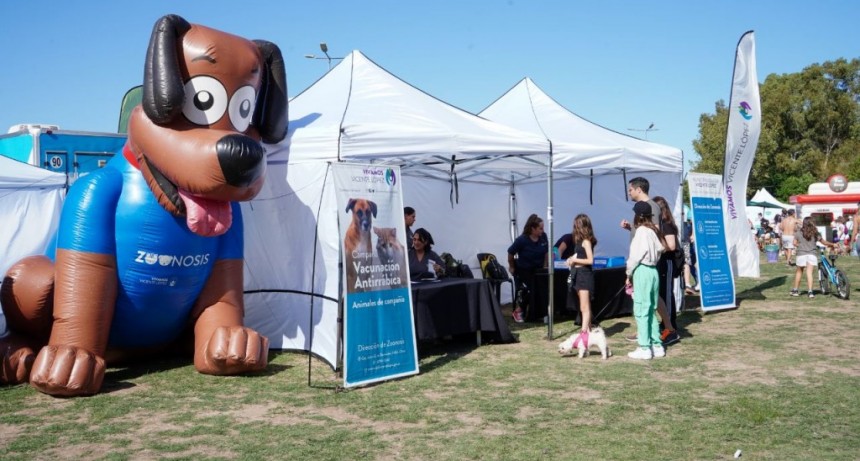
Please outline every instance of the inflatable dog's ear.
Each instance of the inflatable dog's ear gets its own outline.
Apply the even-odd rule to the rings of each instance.
[[[283,140],[287,133],[288,119],[286,79],[284,63],[281,52],[277,45],[263,40],[253,40],[260,50],[265,66],[265,70],[257,100],[256,109],[252,123],[257,127],[263,142],[272,144]]]
[[[184,98],[184,84],[180,72],[178,44],[184,34],[190,30],[191,26],[186,20],[176,15],[168,15],[159,19],[154,26],[147,51],[143,86],[142,107],[148,118],[159,125],[168,123],[181,114]]]

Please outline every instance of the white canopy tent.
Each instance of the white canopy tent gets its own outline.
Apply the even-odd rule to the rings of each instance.
[[[418,209],[418,226],[432,231],[438,252],[447,251],[475,267],[477,251],[504,251],[510,243],[509,199],[512,181],[527,181],[533,177],[544,185],[550,149],[547,139],[491,122],[435,99],[385,71],[356,50],[314,84],[290,101],[290,124],[287,138],[279,145],[269,147],[267,179],[263,190],[253,201],[243,204],[246,240],[245,251],[246,323],[269,337],[272,348],[308,350],[334,365],[337,359],[340,242],[330,164],[340,162],[400,165],[405,203]]]
[[[7,269],[24,257],[37,254],[44,254],[57,228],[66,186],[66,175],[53,172],[5,157],[0,155],[0,223],[0,243],[0,274],[5,274]],[[0,336],[6,331],[5,319],[0,311]]]
[[[629,244],[629,233],[619,227],[621,219],[631,219],[633,203],[628,200],[626,190],[627,181],[640,175],[650,181],[650,197],[661,196],[674,206],[675,222],[680,224],[682,204],[681,188],[683,169],[683,155],[680,149],[642,140],[607,129],[586,120],[569,111],[547,95],[530,78],[525,78],[479,114],[485,118],[545,137],[552,142],[553,157],[554,237],[571,232],[573,220],[578,213],[587,213],[592,221],[598,242],[595,252],[599,255],[612,256],[626,255]],[[546,208],[546,203],[542,201],[546,194],[517,192],[520,218]]]
[[[652,193],[674,201],[681,178],[681,151],[603,130],[577,139],[578,127],[560,124],[557,131],[532,130],[525,124],[522,131],[475,116],[443,102],[407,84],[355,51],[290,103],[291,122],[287,139],[277,146],[269,146],[267,182],[257,199],[243,205],[246,239],[246,323],[269,337],[273,348],[308,350],[334,365],[337,359],[340,243],[337,225],[337,209],[329,165],[338,162],[400,165],[405,204],[417,208],[416,228],[424,227],[434,235],[436,252],[448,252],[477,269],[477,252],[493,252],[504,261],[506,251],[517,231],[510,230],[533,212],[545,217],[549,201],[549,163],[552,155],[556,203],[563,203],[565,222],[571,223],[575,211],[586,211],[600,219],[598,254],[625,254],[629,236],[617,226],[622,217],[630,218],[632,204],[626,201],[626,179],[643,173],[655,184]],[[535,117],[535,108],[509,106],[511,111],[525,110]]]
[[[769,193],[765,188],[762,188],[758,191],[757,191],[751,199],[751,201],[756,202],[764,202],[779,206],[784,209],[790,209],[794,207],[793,205],[783,203],[778,200]]]
[[[748,219],[758,226],[758,214],[760,213],[766,218],[772,222],[775,215],[779,213],[783,210],[794,209],[793,205],[782,203],[770,194],[765,188],[760,188],[750,200],[746,207],[746,212]],[[757,204],[769,204],[769,206],[755,205]]]

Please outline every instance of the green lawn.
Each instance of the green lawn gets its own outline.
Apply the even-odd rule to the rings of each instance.
[[[830,296],[789,298],[793,268],[763,262],[761,279],[737,279],[739,308],[705,315],[693,310],[679,314],[682,342],[669,348],[667,358],[642,363],[625,357],[633,345],[622,338],[635,330],[630,317],[603,321],[614,356],[605,362],[596,354],[584,359],[557,356],[556,344],[575,329],[571,320],[554,325],[555,339],[546,341],[544,324],[511,325],[521,340],[518,344],[473,346],[473,338],[420,346],[420,375],[347,391],[339,390],[340,378],[320,361],[310,361],[303,354],[272,352],[267,372],[245,377],[214,377],[197,374],[187,360],[180,359],[109,369],[102,394],[87,398],[61,399],[42,395],[26,385],[0,387],[0,459],[302,459],[325,460],[600,460],[609,459],[708,460],[731,459],[738,448],[746,460],[860,459],[860,361],[857,354],[860,343],[860,290],[853,288],[849,302]],[[856,288],[860,286],[859,258],[842,257],[838,262]]]

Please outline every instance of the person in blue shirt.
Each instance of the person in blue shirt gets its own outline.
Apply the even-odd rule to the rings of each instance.
[[[535,214],[531,214],[525,223],[522,234],[516,238],[508,250],[508,270],[514,277],[516,286],[520,292],[524,287],[529,293],[534,283],[535,272],[548,266],[548,239],[545,233],[543,220]],[[512,314],[515,322],[520,323],[525,322],[522,306],[523,302],[516,303]]]

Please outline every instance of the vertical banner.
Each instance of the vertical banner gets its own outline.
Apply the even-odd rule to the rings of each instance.
[[[717,175],[690,172],[687,177],[692,209],[692,219],[697,259],[697,279],[699,283],[702,309],[706,312],[730,308],[734,308],[736,304],[734,278],[732,268],[728,257],[723,205],[721,176]]]
[[[726,229],[729,246],[729,256],[732,266],[740,277],[760,277],[759,253],[753,237],[749,229],[746,213],[746,194],[749,174],[753,163],[761,129],[761,108],[755,58],[755,40],[753,31],[748,31],[741,38],[737,47],[730,101],[723,179],[726,208]]]
[[[347,164],[334,164],[333,176],[336,193],[341,241],[343,290],[345,295],[344,306],[344,386],[350,387],[419,373],[408,266],[408,261],[399,167]]]

